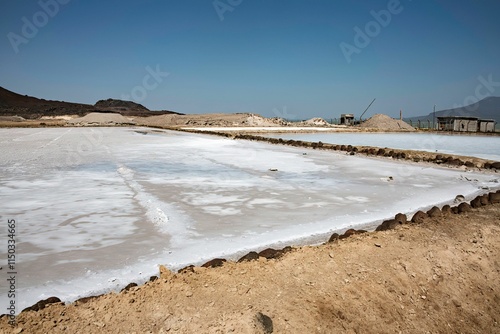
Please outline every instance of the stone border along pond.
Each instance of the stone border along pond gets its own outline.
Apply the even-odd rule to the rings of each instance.
[[[459,167],[464,166],[470,168],[500,170],[500,162],[481,158],[445,154],[414,150],[407,150],[366,146],[340,145],[318,142],[312,142],[297,140],[284,140],[280,138],[269,138],[261,135],[239,134],[234,134],[222,132],[216,132],[195,130],[177,129],[169,129],[167,130],[181,131],[200,134],[210,134],[235,139],[239,139],[266,142],[273,144],[286,145],[297,147],[338,151],[344,151],[352,155],[360,153],[369,156],[374,156],[390,158],[400,160],[407,160],[415,162],[428,162],[438,164],[443,164],[452,167]]]
[[[417,162],[421,161],[458,167],[463,166],[471,168],[479,168],[490,169],[496,172],[500,169],[500,162],[477,158],[438,154],[422,151],[413,151],[365,146],[360,146],[325,144],[321,142],[309,142],[297,140],[287,140],[244,134],[232,134],[221,132],[212,132],[195,130],[175,129],[149,126],[152,128],[187,132],[207,135],[208,134],[237,139],[261,141],[276,144],[317,149],[340,151],[344,151],[352,155],[359,153],[367,155],[407,160]],[[445,205],[440,209],[436,205],[426,212],[417,211],[409,221],[407,214],[397,213],[393,219],[384,221],[376,228],[374,233],[394,229],[403,224],[420,224],[430,218],[438,218],[452,214],[462,214],[487,205],[500,203],[500,190],[480,195],[469,202],[462,202],[456,206]],[[278,259],[285,254],[294,250],[290,245],[280,249],[267,248],[258,253],[252,251],[240,258],[237,262],[252,261],[262,257],[268,260]],[[25,308],[22,312],[43,310],[47,305],[57,303],[65,304],[57,297],[50,297]],[[343,234],[333,233],[326,243],[336,242],[351,236],[369,232],[365,230],[348,229]],[[215,258],[205,263],[200,267],[213,268],[222,266],[228,260],[221,258]],[[103,295],[84,297],[74,301],[75,305],[86,303]],[[194,272],[195,265],[190,265],[178,270],[178,274]],[[134,283],[130,283],[119,292],[121,293],[139,285]],[[170,271],[161,264],[159,267],[160,275]],[[159,276],[150,276],[149,283],[157,280]],[[0,318],[7,316],[3,313]]]

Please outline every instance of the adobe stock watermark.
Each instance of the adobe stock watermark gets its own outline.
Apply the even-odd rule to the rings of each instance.
[[[286,120],[286,121],[293,120],[297,117],[295,116],[297,115],[288,113],[287,108],[287,106],[283,106],[282,110],[280,110],[277,108],[273,108],[272,113],[277,117]]]
[[[500,82],[493,81],[493,75],[489,74],[487,78],[481,75],[476,78],[479,82],[474,91],[474,94],[469,96],[465,97],[462,104],[456,104],[451,108],[462,108],[469,112],[474,112],[480,106],[476,103],[483,99],[493,95],[496,87],[500,87]],[[463,110],[459,109],[459,110],[463,112]]]
[[[227,11],[232,12],[233,12],[236,7],[240,5],[243,1],[244,0],[214,0],[212,4],[221,22],[222,21],[224,20],[224,15]]]
[[[46,26],[51,18],[54,18],[59,12],[62,5],[68,4],[71,0],[41,0],[37,2],[41,9],[32,15],[31,20],[24,15],[21,19],[22,23],[20,34],[13,32],[8,32],[7,37],[15,53],[19,53],[19,49],[20,45],[29,43],[29,41],[36,37],[40,29]]]
[[[121,97],[122,100],[131,100],[135,102],[140,102],[146,99],[148,95],[148,92],[155,90],[164,80],[164,79],[171,74],[167,72],[162,72],[160,69],[160,65],[156,65],[156,68],[154,69],[149,66],[146,67],[147,74],[143,77],[142,85],[138,85],[132,88],[130,94],[122,94]]]
[[[16,223],[15,219],[8,219],[7,222],[7,264],[7,279],[6,277],[8,291],[7,292],[8,302],[8,306],[6,307],[9,324],[13,326],[16,325],[16,310],[17,305],[16,304],[17,300],[16,296],[17,292],[17,274],[18,276],[16,261]]]
[[[103,133],[100,129],[96,128],[90,128],[83,133],[85,139],[81,140],[77,143],[75,147],[71,147],[68,143],[66,148],[68,152],[66,159],[67,165],[78,165],[82,163],[85,157],[91,154],[95,151],[102,145],[104,137]]]
[[[369,21],[364,25],[364,29],[362,29],[358,26],[353,27],[354,33],[353,45],[342,41],[339,46],[348,64],[351,64],[353,54],[360,54],[363,49],[369,46],[372,40],[380,34],[383,28],[385,28],[391,23],[393,16],[400,14],[404,8],[399,0],[389,0],[387,4],[387,9],[383,9],[379,11],[371,10],[370,13],[374,20]]]

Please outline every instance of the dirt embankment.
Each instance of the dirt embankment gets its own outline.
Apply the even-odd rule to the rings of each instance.
[[[135,119],[138,125],[149,126],[174,128],[189,127],[244,127],[287,126],[288,122],[280,118],[266,118],[256,114],[244,113],[238,113],[234,114],[202,114],[180,115],[170,114],[172,115],[167,115],[144,117],[139,117]]]
[[[68,305],[57,303],[48,305],[37,311],[27,311],[19,314],[15,328],[10,326],[5,316],[0,319],[0,332],[31,333],[125,333],[170,333],[414,333],[500,333],[500,263],[500,199],[498,195],[494,199],[497,203],[472,209],[466,205],[456,215],[450,210],[429,211],[416,223],[398,224],[388,231],[355,234],[347,238],[336,238],[321,246],[296,248],[274,259],[260,258],[239,263],[227,262],[216,268],[191,267],[179,273],[163,271],[160,278],[141,286],[131,286],[125,291],[82,300]]]
[[[99,126],[122,125],[134,125],[135,123],[134,121],[117,113],[89,113],[83,117],[71,119],[67,121],[67,125],[90,126]]]

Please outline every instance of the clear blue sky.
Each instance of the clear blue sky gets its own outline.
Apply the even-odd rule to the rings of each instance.
[[[464,104],[487,95],[500,96],[500,0],[398,0],[385,1],[363,0],[171,0],[66,0],[12,1],[0,1],[0,86],[19,93],[49,99],[95,104],[100,99],[129,97],[153,110],[166,109],[185,113],[252,112],[268,116],[294,116],[300,120],[316,116],[327,118],[337,117],[342,113],[355,113],[358,117],[373,98],[378,98],[365,116],[382,113],[397,117],[401,108],[405,116],[428,114],[436,103],[438,110]],[[389,13],[377,22],[371,11]],[[147,69],[170,73],[157,76],[157,82]],[[357,50],[346,57],[344,49],[347,45]],[[369,38],[360,38],[356,27]]]

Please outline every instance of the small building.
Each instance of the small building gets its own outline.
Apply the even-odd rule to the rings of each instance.
[[[495,132],[495,120],[490,120],[492,119],[487,120],[483,119],[480,119],[479,122],[479,132]]]
[[[458,116],[449,116],[447,117],[437,117],[438,123],[438,130],[448,131],[465,132],[478,132],[478,117]]]
[[[340,120],[340,124],[343,125],[353,125],[354,123],[354,114],[341,114]]]
[[[447,116],[445,117],[437,117],[438,122],[437,127],[438,130],[446,131],[465,132],[495,132],[495,120],[486,120],[480,119],[476,117],[466,116]]]

